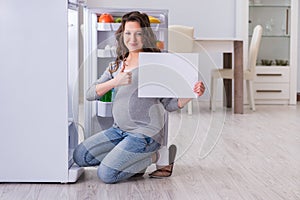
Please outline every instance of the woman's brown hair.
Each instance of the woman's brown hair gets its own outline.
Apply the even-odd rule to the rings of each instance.
[[[117,47],[116,51],[117,57],[115,61],[116,65],[117,66],[113,68],[115,69],[110,69],[111,74],[112,73],[118,70],[120,61],[125,61],[129,54],[129,50],[128,49],[125,45],[123,39],[123,35],[125,28],[126,21],[127,22],[138,22],[140,25],[142,29],[142,38],[143,46],[142,51],[145,52],[161,52],[159,51],[161,50],[156,47],[156,37],[150,25],[150,22],[147,14],[146,13],[142,13],[138,11],[133,11],[123,15],[120,27],[119,28],[116,32],[115,34],[117,43]]]

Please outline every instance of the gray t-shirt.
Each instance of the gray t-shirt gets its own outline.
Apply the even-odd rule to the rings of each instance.
[[[179,109],[178,104],[178,98],[138,98],[138,68],[136,68],[130,72],[132,72],[132,80],[131,84],[127,85],[120,86],[114,89],[115,92],[112,110],[114,121],[114,126],[117,126],[124,131],[135,133],[140,133],[151,137],[158,142],[162,142],[163,135],[162,129],[164,125],[164,119],[165,111],[174,111]],[[121,67],[117,71],[112,74],[107,69],[96,82],[94,82],[88,90],[86,95],[88,100],[98,100],[102,97],[97,95],[96,90],[96,85],[107,81],[111,79],[116,76],[119,72]],[[119,64],[122,66],[122,63]]]

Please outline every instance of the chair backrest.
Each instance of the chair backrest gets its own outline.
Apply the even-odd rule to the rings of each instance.
[[[251,41],[249,49],[248,60],[248,70],[249,70],[251,74],[251,75],[252,80],[255,76],[255,70],[257,59],[259,48],[260,46],[263,29],[261,25],[258,25],[254,28]]]
[[[170,25],[168,28],[168,48],[169,52],[183,53],[187,53],[192,52],[193,48],[194,40],[193,41],[194,33],[194,27],[185,26],[181,25]]]

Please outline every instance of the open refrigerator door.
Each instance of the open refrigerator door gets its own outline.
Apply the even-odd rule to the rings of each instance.
[[[75,166],[72,157],[72,152],[78,143],[77,121],[78,117],[78,87],[76,83],[78,72],[78,9],[79,5],[77,1],[70,2],[66,1],[48,1],[41,3],[31,0],[24,2],[13,0],[3,0],[0,9],[6,15],[1,20],[4,28],[0,30],[5,36],[0,38],[0,54],[6,55],[1,57],[0,82],[1,100],[0,111],[1,138],[5,138],[0,145],[0,161],[5,164],[0,166],[0,182],[75,182],[83,172],[83,168]],[[31,23],[19,23],[20,18]]]

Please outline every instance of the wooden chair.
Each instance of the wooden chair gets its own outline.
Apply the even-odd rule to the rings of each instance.
[[[248,98],[250,106],[250,107],[253,111],[255,110],[255,106],[253,88],[253,82],[256,73],[255,70],[257,58],[258,53],[259,49],[263,30],[261,25],[257,25],[254,29],[249,49],[248,60],[248,65],[247,69],[244,70],[244,80],[246,80],[246,85]],[[210,106],[211,110],[215,111],[215,99],[217,88],[217,80],[220,79],[233,79],[233,69],[214,69],[216,70],[212,70],[211,77],[211,87]]]

